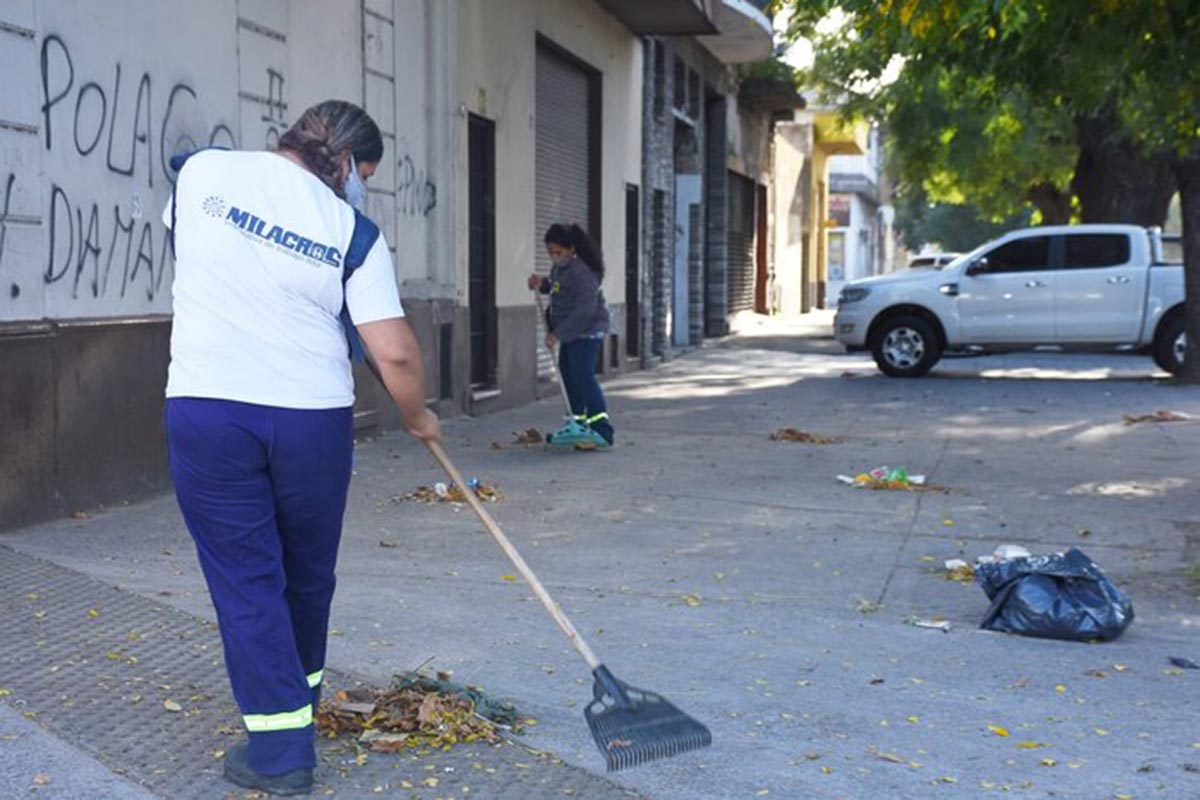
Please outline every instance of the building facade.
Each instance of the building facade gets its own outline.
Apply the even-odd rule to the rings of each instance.
[[[168,485],[161,419],[169,340],[173,259],[160,215],[172,189],[171,155],[202,147],[269,148],[306,107],[333,96],[363,104],[385,134],[385,157],[369,186],[367,213],[378,222],[393,251],[402,297],[426,359],[428,401],[443,414],[482,413],[527,402],[552,390],[550,359],[541,346],[541,319],[524,277],[549,268],[541,237],[552,222],[579,222],[603,249],[607,270],[604,287],[614,324],[597,371],[616,374],[727,331],[732,313],[755,304],[769,213],[762,197],[771,183],[771,112],[739,102],[736,64],[769,56],[772,32],[759,3],[742,0],[504,0],[213,0],[206,3],[61,0],[11,0],[0,9],[0,263],[0,529],[159,491]],[[365,372],[357,376],[356,424],[392,426],[397,418],[387,398]]]

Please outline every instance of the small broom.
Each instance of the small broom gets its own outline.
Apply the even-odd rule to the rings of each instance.
[[[711,745],[711,733],[705,726],[656,693],[632,687],[615,678],[594,653],[472,491],[464,491],[467,502],[585,661],[594,676],[593,700],[584,710],[585,718],[597,745],[606,760],[609,772]],[[467,487],[466,483],[439,443],[426,442],[430,451],[456,486]]]

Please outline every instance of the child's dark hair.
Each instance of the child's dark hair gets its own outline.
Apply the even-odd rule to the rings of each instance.
[[[585,231],[579,225],[555,223],[545,233],[544,240],[545,244],[555,244],[562,247],[573,247],[578,257],[597,275],[599,280],[603,280],[605,269],[603,261],[599,251],[594,245]]]

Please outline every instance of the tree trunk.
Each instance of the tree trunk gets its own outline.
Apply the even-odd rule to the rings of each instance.
[[[1041,225],[1064,225],[1070,223],[1071,211],[1071,194],[1059,189],[1051,183],[1043,182],[1031,188],[1027,196],[1030,202],[1034,204],[1041,214]]]
[[[1190,384],[1200,384],[1200,145],[1185,156],[1175,160],[1174,170],[1181,201],[1185,288],[1187,346],[1183,367],[1178,376],[1179,383]]]
[[[1169,154],[1161,152],[1147,157],[1125,136],[1121,134],[1115,116],[1109,112],[1101,112],[1096,115],[1077,119],[1076,129],[1080,150],[1071,187],[1080,201],[1081,221],[1085,223],[1125,223],[1149,226],[1163,224],[1174,189],[1172,178],[1172,160]]]

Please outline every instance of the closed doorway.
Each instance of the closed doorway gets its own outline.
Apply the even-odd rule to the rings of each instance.
[[[626,355],[630,358],[638,358],[641,352],[640,273],[639,265],[640,241],[640,207],[639,186],[627,184],[625,196],[625,300],[626,312],[625,329]]]
[[[476,392],[494,389],[497,384],[497,319],[495,299],[495,126],[491,120],[472,114],[468,120],[469,132],[469,213],[468,296],[470,327],[470,349],[471,389]]]

